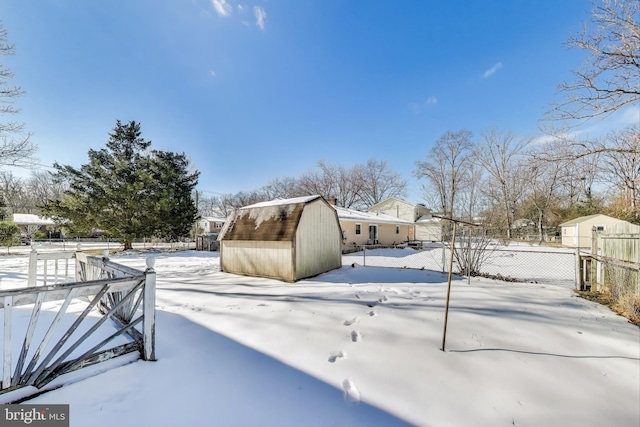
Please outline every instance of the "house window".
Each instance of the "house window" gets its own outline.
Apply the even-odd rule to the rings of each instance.
[[[397,224],[396,227],[396,234],[400,234],[400,228]]]
[[[222,222],[215,222],[214,227],[220,229],[223,227],[224,223]]]
[[[355,224],[355,234],[357,235],[361,235],[361,224]]]
[[[596,230],[597,232],[601,232],[605,230],[605,226],[596,226]]]

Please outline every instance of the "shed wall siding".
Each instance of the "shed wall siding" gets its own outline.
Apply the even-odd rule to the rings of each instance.
[[[315,275],[341,267],[342,262],[341,255],[341,234],[335,211],[323,202],[319,201],[307,205],[303,211],[296,235],[295,257],[296,263],[295,279],[297,280]]]
[[[293,281],[292,248],[291,242],[271,241],[222,240],[221,247],[222,254],[221,259],[223,271],[231,273],[261,276],[284,279],[282,280]]]

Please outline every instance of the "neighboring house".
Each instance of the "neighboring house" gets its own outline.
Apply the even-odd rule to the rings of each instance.
[[[43,217],[33,214],[29,214],[13,213],[13,223],[20,227],[21,232],[29,235],[30,236],[37,231],[47,232],[47,226],[54,226],[55,224],[53,220],[49,218]]]
[[[202,234],[219,234],[223,227],[225,222],[226,222],[226,218],[214,217],[203,217],[198,220],[198,226]]]
[[[403,220],[392,216],[380,213],[363,212],[351,209],[333,206],[338,216],[342,230],[343,242],[343,249],[368,244],[393,245],[408,241],[413,234],[414,223]]]
[[[595,227],[597,232],[602,232],[613,231],[618,227],[624,225],[634,226],[631,223],[602,214],[596,214],[577,218],[560,224],[562,231],[562,245],[570,247],[590,248],[592,244],[592,228]]]
[[[422,204],[415,204],[395,197],[391,197],[370,207],[368,212],[381,213],[414,223],[414,234],[410,235],[409,240],[429,241],[433,242],[442,240],[442,226],[440,218],[431,217],[431,210]]]
[[[321,196],[315,195],[290,199],[281,199],[259,203],[241,208],[227,221],[219,236],[220,248],[220,269],[224,272],[273,278],[291,282],[332,270],[341,267],[342,263],[340,226],[336,212]]]

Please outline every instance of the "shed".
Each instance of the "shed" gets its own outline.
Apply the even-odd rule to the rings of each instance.
[[[291,282],[310,277],[341,267],[341,230],[336,212],[328,202],[318,195],[287,199],[279,199],[255,204],[241,208],[226,222],[219,237],[220,245],[220,267],[222,271],[232,273],[273,278]]]
[[[562,232],[562,246],[573,247],[590,248],[592,244],[592,228],[596,226],[596,231],[600,232],[604,232],[623,224],[631,224],[625,221],[602,214],[597,214],[576,218],[561,224]]]

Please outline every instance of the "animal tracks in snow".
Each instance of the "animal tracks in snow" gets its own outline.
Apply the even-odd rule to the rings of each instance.
[[[343,389],[344,393],[344,398],[347,404],[352,405],[359,405],[361,397],[359,392],[352,380],[345,379],[342,384]]]
[[[348,326],[350,326],[354,324],[359,322],[360,318],[358,317],[354,317],[354,318],[346,320],[343,323],[343,325]]]
[[[346,358],[346,356],[347,356],[345,352],[340,351],[338,352],[332,352],[329,357],[328,360],[330,363],[335,363],[336,360],[342,358]]]
[[[355,330],[350,333],[351,341],[353,342],[357,342],[361,340],[361,335],[359,331],[358,331]]]

